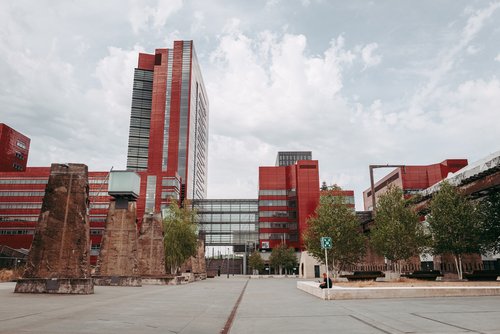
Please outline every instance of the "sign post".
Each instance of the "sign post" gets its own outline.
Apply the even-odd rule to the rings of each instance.
[[[327,250],[332,248],[332,241],[331,237],[321,237],[321,248],[323,248],[325,252],[325,263],[327,278],[326,277],[327,293],[327,300],[329,300],[329,290],[331,287],[329,283],[329,274],[328,265]]]

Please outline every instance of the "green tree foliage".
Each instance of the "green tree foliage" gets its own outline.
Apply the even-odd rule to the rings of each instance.
[[[433,197],[431,201],[430,208],[431,212],[427,220],[433,239],[432,246],[434,254],[451,253],[454,257],[459,278],[462,279],[462,256],[465,254],[480,252],[483,238],[483,233],[482,218],[479,211],[471,201],[470,201],[453,186],[447,182],[443,182],[439,191]]]
[[[249,265],[249,267],[253,270],[262,271],[264,268],[264,262],[259,252],[257,251],[255,251],[250,254],[248,259]]]
[[[298,263],[294,248],[289,248],[283,243],[273,249],[269,259],[271,266],[277,270],[278,270],[280,275],[283,274],[283,269],[288,273],[295,267],[296,267]]]
[[[365,253],[366,238],[361,231],[360,223],[355,214],[354,210],[348,206],[344,197],[339,195],[340,187],[330,187],[330,191],[320,197],[320,202],[313,216],[308,219],[308,226],[303,235],[304,244],[308,252],[320,262],[325,263],[325,253],[321,246],[320,241],[321,237],[332,237],[333,247],[328,252],[329,268],[338,271],[343,270],[346,266],[358,263],[363,257]]]
[[[166,270],[172,274],[177,273],[181,265],[190,257],[195,255],[197,250],[197,216],[195,211],[190,210],[187,204],[183,209],[178,206],[177,202],[173,201],[169,206],[168,215],[164,219],[163,223],[164,231],[164,238],[165,260]]]
[[[396,264],[396,271],[401,271],[401,262],[409,259],[413,256],[418,255],[422,252],[427,244],[427,238],[423,224],[419,222],[418,216],[412,210],[403,196],[403,191],[398,187],[390,186],[385,194],[381,196],[377,203],[375,223],[370,235],[371,243],[376,252]]]
[[[483,253],[500,253],[500,191],[496,191],[488,194],[481,202],[480,206],[480,210],[482,214],[483,224]]]

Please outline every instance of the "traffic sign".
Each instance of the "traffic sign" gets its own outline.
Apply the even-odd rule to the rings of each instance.
[[[331,237],[321,237],[321,248],[324,249],[331,249],[333,245]]]

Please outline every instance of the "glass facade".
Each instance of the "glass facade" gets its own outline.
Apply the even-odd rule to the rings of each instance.
[[[153,71],[139,69],[135,69],[133,86],[132,99],[131,119],[130,123],[127,162],[127,170],[138,171],[147,170],[148,160],[149,134],[151,113],[153,81]]]
[[[287,151],[283,152],[278,152],[276,160],[276,166],[289,166],[294,164],[299,160],[312,160],[312,152],[310,151]]]
[[[214,200],[207,199],[203,200],[194,200],[194,206],[199,216],[199,230],[205,237],[205,242],[206,246],[231,246],[244,245],[251,242],[258,244],[258,201],[255,199],[233,199],[229,200],[219,199]]]

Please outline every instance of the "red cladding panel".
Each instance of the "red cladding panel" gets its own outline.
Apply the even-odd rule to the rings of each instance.
[[[138,64],[138,66],[137,67],[142,70],[148,70],[153,71],[154,69],[155,59],[155,55],[142,53],[139,53]]]
[[[181,41],[175,41],[174,44],[173,54],[172,75],[170,109],[169,140],[168,138],[168,162],[167,171],[170,171],[175,174],[178,169],[179,135],[180,129],[180,103],[181,97],[182,75],[182,57],[183,53]],[[169,176],[175,176],[174,174]]]
[[[319,166],[317,160],[309,160],[305,161],[298,161],[296,166],[297,180],[297,211],[299,231],[299,244],[301,249],[304,249],[303,245],[302,234],[307,228],[307,220],[314,212],[319,203],[319,196],[320,192],[319,185]]]
[[[148,170],[152,172],[161,172],[162,166],[162,158],[164,131],[165,118],[166,98],[167,74],[168,50],[164,49],[157,49],[155,57],[156,59],[156,65],[154,66],[152,100],[151,114],[148,163]]]

